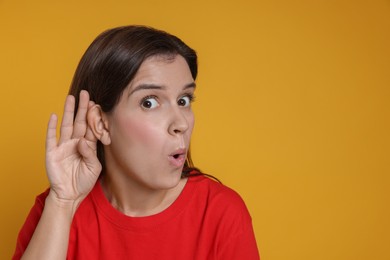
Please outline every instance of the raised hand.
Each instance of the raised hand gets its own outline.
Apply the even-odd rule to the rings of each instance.
[[[63,117],[60,129],[60,137],[58,141],[56,135],[57,121],[57,117],[54,113],[50,118],[47,131],[46,146],[46,167],[47,173],[51,187],[50,194],[60,201],[68,201],[72,203],[76,202],[78,204],[83,200],[92,189],[98,178],[102,168],[96,154],[97,140],[88,125],[87,120],[88,109],[92,107],[94,103],[90,101],[88,92],[84,90],[80,92],[79,104],[75,120],[74,121],[75,99],[73,96],[68,96],[66,100]]]

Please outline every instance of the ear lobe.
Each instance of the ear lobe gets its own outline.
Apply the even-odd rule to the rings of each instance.
[[[101,141],[103,145],[108,145],[111,143],[110,134],[109,136],[107,117],[106,119],[105,115],[100,106],[95,104],[88,110],[87,119],[88,125],[92,131],[92,132],[97,139]]]

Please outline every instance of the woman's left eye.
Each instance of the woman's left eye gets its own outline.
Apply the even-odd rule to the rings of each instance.
[[[193,96],[189,95],[187,95],[182,97],[177,101],[179,102],[177,102],[179,106],[183,106],[186,107],[190,105],[193,100]]]

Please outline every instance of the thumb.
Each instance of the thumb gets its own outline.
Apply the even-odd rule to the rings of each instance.
[[[78,143],[78,150],[82,157],[85,164],[90,171],[97,175],[99,175],[102,169],[101,163],[100,162],[97,157],[96,151],[94,147],[90,147],[87,140],[83,138],[81,138]]]

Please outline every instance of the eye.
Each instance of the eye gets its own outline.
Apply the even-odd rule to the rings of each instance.
[[[141,106],[146,109],[152,109],[158,106],[159,105],[156,97],[152,96],[148,96],[148,97],[143,98],[141,102]]]
[[[179,106],[181,106],[185,107],[189,106],[194,99],[193,95],[187,95],[182,97],[177,101],[179,102],[177,102]]]

